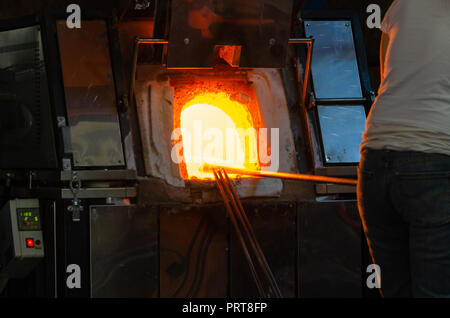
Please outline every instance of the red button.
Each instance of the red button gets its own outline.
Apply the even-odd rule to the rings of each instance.
[[[26,241],[26,247],[29,248],[33,248],[34,246],[34,239],[30,238],[27,238]]]

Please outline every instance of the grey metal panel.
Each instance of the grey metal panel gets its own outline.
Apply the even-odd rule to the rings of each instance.
[[[223,206],[214,206],[182,207],[160,207],[160,297],[176,297],[189,298],[193,297],[208,298],[223,298],[227,296],[228,268],[228,243],[227,239],[228,233],[226,214]]]
[[[287,48],[291,25],[292,1],[284,0],[217,0],[213,1],[207,0],[174,0],[171,4],[171,21],[169,36],[167,63],[167,67],[212,67],[214,63],[214,45],[234,45],[241,46],[240,67],[262,68],[279,68],[285,66]],[[188,43],[185,39],[189,39]]]
[[[115,90],[109,50],[108,36],[106,22],[101,20],[93,21],[82,21],[83,27],[79,29],[68,29],[65,20],[57,21],[57,30],[63,77],[68,121],[70,129],[70,141],[73,154],[75,167],[110,166],[121,166],[125,164],[119,123],[116,104]]]
[[[100,297],[158,297],[158,233],[156,209],[144,208],[133,206],[98,206],[92,205],[90,209],[90,249],[91,271],[91,296],[95,298]]]
[[[330,297],[335,298],[353,298],[362,296],[361,273],[361,237],[362,233],[356,201],[348,202],[301,202],[298,206],[298,232],[299,240],[298,285],[300,298]]]
[[[325,21],[304,20],[306,37],[313,36],[315,40],[311,68],[312,75],[315,93],[315,97],[323,99],[330,98],[336,99],[341,98],[363,98],[362,91],[352,29],[351,20]]]
[[[366,119],[364,106],[317,106],[323,144],[325,159],[326,163],[357,163],[360,159],[359,147],[362,140],[362,135],[365,129],[365,123]]]

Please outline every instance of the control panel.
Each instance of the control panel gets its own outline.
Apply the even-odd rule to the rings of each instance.
[[[37,199],[15,199],[7,202],[0,210],[0,275],[11,278],[26,276],[37,264],[44,256],[44,246],[40,215],[39,202]]]

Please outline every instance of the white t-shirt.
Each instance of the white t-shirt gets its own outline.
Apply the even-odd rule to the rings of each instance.
[[[386,54],[384,69],[384,79],[380,86],[377,97],[368,118],[361,148],[384,149],[403,151],[416,151],[430,153],[438,153],[450,155],[450,0],[395,0],[383,19],[381,30],[389,36],[389,43]]]

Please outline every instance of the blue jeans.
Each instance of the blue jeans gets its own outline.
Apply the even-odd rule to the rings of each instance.
[[[429,154],[418,152],[407,152],[364,149],[358,169],[358,203],[360,214],[373,262],[381,267],[381,292],[384,297],[450,297],[450,156],[439,154]]]

